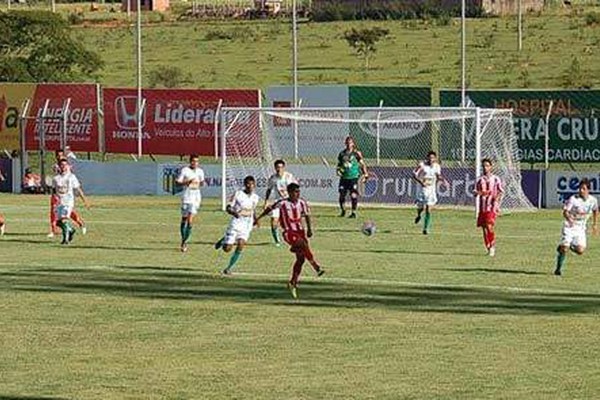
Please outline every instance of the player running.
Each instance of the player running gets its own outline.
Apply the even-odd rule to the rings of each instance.
[[[418,167],[414,171],[414,178],[418,183],[416,200],[417,208],[417,214],[414,221],[416,225],[421,221],[423,211],[425,211],[425,215],[423,229],[422,233],[426,235],[429,233],[429,228],[431,224],[432,217],[431,213],[432,209],[437,203],[437,185],[438,179],[446,183],[449,182],[441,175],[441,167],[437,159],[437,155],[435,151],[428,151],[426,160],[419,163]]]
[[[50,222],[50,231],[47,236],[48,238],[52,238],[59,232],[58,223],[58,217],[55,212],[59,202],[58,196],[53,192],[50,197],[50,210],[49,214]],[[83,219],[74,208],[70,217],[76,225],[80,227],[83,235],[87,234],[87,227]],[[61,160],[68,160],[63,150],[55,150],[55,157],[56,163],[53,165],[52,170],[55,175],[60,174],[59,164]],[[70,173],[73,169],[69,162]]]
[[[244,248],[249,239],[254,224],[255,216],[255,211],[260,199],[258,195],[254,193],[256,186],[256,182],[254,176],[246,176],[244,180],[244,189],[236,191],[226,208],[226,212],[232,216],[224,236],[215,243],[215,250],[222,248],[224,252],[229,253],[236,245],[236,248],[229,261],[228,266],[221,272],[225,275],[231,274],[232,270],[239,259]]]
[[[288,197],[287,188],[288,185],[296,181],[293,175],[285,170],[286,164],[284,160],[279,159],[274,162],[275,173],[269,178],[266,193],[265,195],[264,208],[268,207],[268,201],[272,192],[275,192],[275,201]],[[278,232],[279,217],[280,217],[279,209],[273,209],[270,214],[271,218],[271,233],[276,245],[280,246],[281,241]]]
[[[557,260],[554,275],[561,276],[568,249],[581,256],[586,248],[586,232],[587,222],[590,216],[593,216],[592,231],[594,235],[598,235],[598,228],[597,224],[599,209],[597,200],[594,196],[590,195],[590,183],[587,178],[583,178],[580,182],[578,192],[569,198],[565,204],[563,210],[563,214],[564,220],[562,230],[562,236],[557,249]]]
[[[339,189],[339,204],[341,212],[340,217],[346,216],[345,203],[347,194],[350,193],[352,211],[349,218],[356,218],[356,214],[358,203],[358,198],[359,194],[358,189],[359,179],[367,180],[368,175],[367,168],[361,152],[357,150],[354,139],[349,135],[345,140],[345,149],[340,152],[338,156],[338,162],[336,172],[340,176]]]
[[[82,200],[86,208],[90,208],[78,179],[70,170],[68,162],[65,158],[58,162],[58,166],[60,173],[54,177],[52,183],[53,191],[57,196],[57,203],[55,212],[58,220],[58,225],[61,229],[62,233],[62,240],[61,244],[68,245],[73,239],[75,232],[75,228],[71,226],[70,222],[72,213],[75,205],[75,195],[79,196]]]
[[[479,209],[477,221],[477,227],[482,227],[484,243],[489,256],[495,257],[495,235],[494,228],[497,215],[498,215],[500,203],[504,192],[502,183],[500,178],[492,173],[492,162],[489,158],[482,159],[482,166],[485,173],[477,179],[474,195],[479,197],[478,201]]]
[[[283,238],[290,246],[290,251],[296,254],[296,260],[293,266],[291,278],[288,283],[288,287],[294,299],[298,297],[297,288],[299,278],[304,263],[307,259],[319,277],[325,273],[325,271],[314,258],[314,256],[310,248],[308,238],[313,236],[310,214],[310,209],[308,204],[304,199],[300,198],[300,186],[296,183],[292,183],[287,186],[288,197],[280,200],[265,209],[257,219],[257,221],[269,213],[272,209],[279,209],[280,213],[280,222],[283,232]],[[306,227],[306,231],[301,219],[305,219]]]
[[[190,155],[189,160],[189,166],[183,167],[176,180],[177,184],[185,186],[182,194],[180,232],[181,238],[180,252],[187,252],[188,248],[188,242],[191,236],[193,220],[199,209],[201,204],[201,195],[200,188],[204,185],[205,177],[204,172],[199,166],[199,159],[197,155]]]

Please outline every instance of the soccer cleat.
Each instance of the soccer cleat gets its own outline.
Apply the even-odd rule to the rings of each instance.
[[[427,230],[423,230],[422,233],[424,235],[428,235],[428,231]]]
[[[54,238],[55,235],[54,232],[51,232],[47,234],[47,238]]]
[[[414,221],[415,224],[418,224],[421,220],[421,215],[417,215],[417,216]]]
[[[317,276],[321,277],[321,276],[325,274],[326,271],[324,269],[320,268],[319,269],[317,272]]]
[[[215,250],[220,250],[218,249],[222,248],[223,244],[223,240],[222,238],[218,240],[214,245]]]
[[[489,248],[488,253],[488,254],[490,257],[494,257],[495,255],[495,247],[493,246]]]
[[[277,247],[281,247],[281,243],[280,242],[276,242],[273,244]]]
[[[68,240],[62,240],[60,244],[63,245],[69,245],[69,244]]]
[[[345,217],[346,213],[346,212],[345,210],[341,210],[341,212],[339,216],[341,217]]]
[[[288,281],[287,286],[288,290],[290,290],[290,292],[293,298],[296,299],[298,298],[297,289],[297,287],[289,282]]]
[[[188,245],[185,243],[183,243],[180,248],[180,250],[182,253],[186,253],[188,250]]]
[[[354,212],[352,212],[349,217],[349,218],[354,219],[358,218],[357,217],[356,213]]]
[[[68,236],[68,243],[72,242],[73,239],[76,232],[75,229],[73,229],[69,231]]]
[[[0,236],[4,236],[5,234],[5,224],[2,224],[0,227]]]
[[[221,273],[222,275],[226,275],[227,276],[231,275],[231,270],[230,270],[227,268],[226,268],[222,270]]]
[[[554,275],[557,276],[561,276],[562,274],[561,270],[558,268],[557,267],[554,271]]]
[[[81,228],[82,235],[86,235],[87,233],[87,226],[85,225],[84,224]]]

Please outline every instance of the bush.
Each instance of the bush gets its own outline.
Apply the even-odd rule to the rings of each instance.
[[[70,12],[68,16],[68,20],[71,25],[79,25],[83,23],[84,21],[84,17],[83,13],[79,12]]]
[[[592,26],[600,24],[600,13],[596,12],[590,12],[585,15],[585,24],[588,26]]]
[[[176,88],[181,87],[192,81],[190,73],[184,73],[180,67],[162,65],[149,72],[148,81],[149,86],[153,88],[161,86],[167,88]]]

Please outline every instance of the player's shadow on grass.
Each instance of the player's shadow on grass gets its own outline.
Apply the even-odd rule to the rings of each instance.
[[[44,268],[0,272],[0,291],[19,291],[65,293],[171,300],[220,301],[285,306],[328,308],[382,308],[399,311],[468,314],[571,314],[600,312],[600,294],[588,293],[548,292],[496,288],[431,285],[411,285],[399,283],[363,283],[359,281],[328,279],[304,279],[299,288],[301,299],[297,301],[291,299],[285,287],[285,279],[245,276],[221,277],[216,273],[200,272],[196,270],[180,270],[151,265],[139,267],[122,266],[102,268],[84,268],[64,269]]]
[[[0,400],[63,400],[67,398],[54,397],[38,396],[20,396],[4,395],[0,395]]]
[[[442,268],[437,268],[437,270],[456,272],[478,273],[481,272],[487,273],[508,274],[538,275],[547,275],[549,272],[532,271],[528,270],[523,270],[515,269],[515,270],[499,268],[498,269],[492,268],[450,268],[446,269]]]
[[[417,251],[405,248],[399,248],[396,250],[378,249],[373,249],[366,250],[354,249],[345,249],[341,251],[351,253],[366,253],[389,254],[403,254],[426,255],[430,255],[448,257],[449,254],[455,255],[466,256],[475,256],[480,253],[472,253],[452,251],[430,251],[432,250],[424,251]],[[399,245],[402,246],[402,244]]]

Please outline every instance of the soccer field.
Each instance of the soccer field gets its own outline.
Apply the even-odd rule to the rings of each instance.
[[[498,249],[496,258],[487,257],[472,212],[440,210],[434,214],[432,234],[424,237],[413,223],[412,209],[364,209],[356,220],[338,218],[336,208],[313,208],[315,231],[313,250],[328,273],[318,279],[306,265],[299,288],[299,300],[292,300],[285,286],[294,256],[285,248],[272,246],[267,220],[255,231],[232,277],[220,277],[219,273],[229,258],[211,247],[229,220],[214,201],[205,201],[194,229],[189,253],[179,253],[179,203],[176,197],[90,197],[94,208],[82,211],[90,229],[86,236],[78,235],[70,247],[59,246],[59,239],[47,239],[48,198],[44,196],[0,195],[0,211],[7,218],[7,233],[0,241],[0,398],[121,399],[325,399],[460,399],[595,399],[600,397],[600,282],[600,238],[589,236],[589,251],[583,257],[568,256],[564,277],[551,275],[561,222],[560,210],[501,216],[498,221]],[[360,234],[360,225],[364,219],[375,219],[379,231],[372,238]]]

